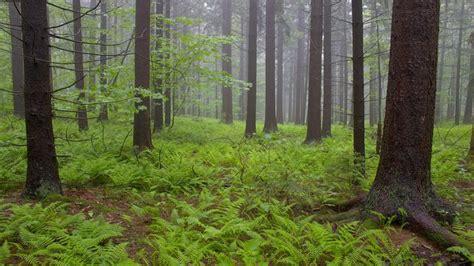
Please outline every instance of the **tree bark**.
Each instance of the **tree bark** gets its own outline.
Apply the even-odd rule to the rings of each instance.
[[[227,124],[233,124],[233,119],[232,86],[228,84],[224,84],[222,91],[222,101],[223,99],[222,110],[223,115],[222,118],[223,122]],[[223,35],[228,37],[232,36],[232,0],[223,0],[223,25],[222,27]],[[222,49],[223,60],[222,61],[222,66],[223,72],[229,74],[227,75],[232,76],[232,44],[223,44]]]
[[[249,29],[248,62],[248,81],[251,85],[247,93],[248,97],[247,104],[247,114],[245,135],[248,137],[253,137],[256,133],[256,107],[257,73],[257,35],[258,13],[258,0],[249,0]]]
[[[275,102],[276,98],[275,79],[275,62],[276,64],[275,55],[276,51],[275,46],[275,41],[276,37],[275,30],[275,0],[267,0],[266,3],[266,50],[265,48],[266,55],[265,59],[266,65],[265,69],[266,73],[265,78],[266,76],[265,113],[264,133],[270,133],[274,132],[278,130],[276,118],[276,107]]]
[[[107,1],[102,1],[100,6],[101,16],[101,20],[100,27],[101,31],[100,36],[100,79],[101,93],[105,95],[107,94],[107,89],[106,87],[108,82],[107,77],[105,72],[107,67],[107,32],[106,34],[107,28]],[[102,122],[108,121],[109,117],[108,112],[108,104],[105,103],[101,105],[98,120]]]
[[[332,17],[332,0],[324,0],[324,41],[324,94],[323,111],[323,115],[322,136],[327,137],[331,136],[332,116],[332,25],[331,21]]]
[[[83,63],[83,51],[82,34],[81,11],[81,0],[73,0],[73,8],[74,16],[73,14],[74,23],[73,27],[74,29],[74,61],[75,69],[76,87],[79,91],[79,102],[82,103],[85,99],[84,83],[85,77]],[[83,131],[88,129],[88,124],[87,109],[85,105],[80,104],[78,107],[77,116],[77,121],[79,130]]]
[[[25,102],[25,114],[27,145],[27,176],[23,196],[30,198],[40,199],[52,194],[62,194],[62,187],[60,181],[54,140],[54,136],[52,120],[52,90],[50,66],[50,47],[48,21],[47,0],[21,0],[21,12],[23,19],[22,23],[25,84],[24,92]]]
[[[278,22],[277,45],[277,63],[278,61],[277,70],[277,123],[284,123],[283,97],[284,93],[284,33],[283,25],[284,5],[284,0],[278,0]]]
[[[311,0],[311,7],[310,50],[309,82],[308,91],[309,92],[308,99],[308,108],[307,131],[305,143],[308,144],[321,141],[322,134],[321,129],[321,96],[322,74],[321,75],[322,67],[322,58],[323,14],[323,0]]]
[[[151,5],[150,0],[141,0],[136,2],[136,26],[135,49],[135,86],[136,90],[135,97],[140,99],[140,102],[135,104],[136,109],[134,116],[134,124],[133,145],[138,148],[139,151],[152,148],[150,117],[150,97],[145,95],[141,90],[147,90],[150,86],[150,11]]]
[[[395,0],[393,7],[392,31],[388,86],[387,105],[381,157],[375,181],[369,193],[364,214],[369,217],[372,211],[383,214],[387,217],[397,216],[402,222],[405,218],[413,228],[418,228],[419,232],[436,241],[444,247],[448,247],[456,243],[456,237],[438,224],[436,220],[452,222],[453,212],[451,208],[440,200],[434,190],[431,180],[431,161],[435,103],[439,22],[439,0],[433,1],[412,0],[414,1]],[[406,216],[400,213],[401,208],[405,210]]]
[[[363,39],[363,13],[362,0],[352,0],[353,42],[353,101],[354,137],[354,150],[356,158],[355,162],[360,175],[365,176],[365,108],[364,85],[364,62]]]
[[[21,33],[22,18],[18,11],[21,10],[21,4],[19,0],[15,1],[9,1],[9,12],[11,32],[11,59],[12,63],[13,101],[13,111],[14,115],[20,118],[25,118],[24,87],[24,72],[22,42],[22,31]]]

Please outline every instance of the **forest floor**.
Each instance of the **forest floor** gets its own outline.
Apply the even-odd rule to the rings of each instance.
[[[391,217],[381,217],[379,224],[368,227],[355,222],[340,224],[314,222],[318,216],[333,213],[331,207],[354,196],[355,189],[350,185],[356,175],[352,157],[351,130],[335,125],[333,136],[319,145],[303,145],[305,127],[284,124],[278,133],[268,136],[261,134],[251,140],[243,138],[244,126],[240,121],[230,126],[206,119],[178,118],[174,127],[154,137],[154,150],[137,155],[131,145],[130,120],[115,119],[113,123],[93,124],[88,132],[78,132],[74,124],[58,121],[55,125],[61,177],[64,185],[64,196],[50,196],[38,204],[20,198],[26,167],[23,123],[12,118],[0,119],[0,263],[88,265],[92,264],[151,265],[311,265],[319,264],[346,265],[399,265],[470,264],[458,254],[473,256],[458,246],[447,251],[440,250],[415,233],[391,224]],[[432,174],[437,193],[457,206],[460,215],[450,229],[470,241],[474,241],[474,178],[465,162],[471,131],[471,126],[454,127],[443,125],[435,128]],[[378,159],[375,150],[375,129],[369,129],[367,139],[367,178],[359,177],[363,190],[368,190],[375,175]]]

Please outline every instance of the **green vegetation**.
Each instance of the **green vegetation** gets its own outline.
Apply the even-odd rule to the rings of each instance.
[[[65,186],[65,196],[51,196],[36,204],[17,199],[26,174],[23,122],[10,117],[1,120],[0,187],[3,198],[0,208],[0,264],[94,265],[131,265],[135,263],[153,265],[197,265],[202,264],[237,265],[312,265],[319,264],[342,265],[383,265],[414,265],[456,258],[455,252],[472,257],[466,249],[450,248],[451,253],[441,252],[415,236],[390,225],[390,216],[379,226],[362,226],[357,222],[342,224],[321,224],[314,221],[316,215],[333,213],[329,207],[354,195],[351,185],[354,172],[350,129],[338,126],[334,128],[333,137],[316,146],[303,145],[305,127],[282,125],[279,133],[248,139],[242,138],[243,124],[224,125],[212,120],[196,120],[178,117],[174,127],[154,137],[155,150],[136,154],[132,147],[130,132],[123,129],[128,122],[115,117],[110,123],[93,125],[88,132],[78,132],[73,125],[57,120],[55,126],[61,178]],[[452,229],[470,241],[474,241],[473,186],[474,178],[465,163],[471,128],[442,125],[435,129],[433,160],[433,180],[439,193],[445,198],[456,203],[461,214]],[[369,179],[361,179],[362,187],[367,191],[375,175],[378,159],[375,150],[375,131],[367,134],[367,168]],[[392,236],[408,235],[407,239]]]

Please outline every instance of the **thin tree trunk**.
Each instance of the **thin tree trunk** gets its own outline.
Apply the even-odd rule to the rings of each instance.
[[[310,50],[309,79],[309,95],[308,108],[307,133],[305,143],[309,144],[316,142],[320,142],[322,137],[321,126],[321,93],[322,77],[321,73],[322,69],[322,50],[323,42],[322,38],[323,34],[323,0],[311,0],[311,7]]]
[[[472,111],[472,95],[474,92],[474,31],[470,36],[471,53],[470,68],[470,76],[469,87],[468,89],[471,93],[471,104],[470,102],[471,108],[471,113]],[[471,122],[473,125],[473,129],[471,137],[470,148],[470,161],[472,162],[474,159],[474,124],[471,117]]]
[[[297,62],[296,76],[295,99],[295,124],[304,124],[304,114],[302,113],[303,107],[302,108],[303,102],[303,93],[305,93],[304,84],[305,86],[304,79],[305,76],[304,71],[304,37],[299,37],[297,43],[297,54],[296,58]],[[301,33],[305,33],[304,10],[301,0],[298,7],[298,29]]]
[[[461,76],[462,46],[463,38],[464,24],[463,26],[464,20],[465,2],[466,1],[462,0],[461,14],[460,21],[460,25],[458,38],[457,57],[457,70],[456,74],[455,95],[455,125],[459,125],[460,121],[461,111],[461,96],[460,92],[461,82]]]
[[[107,2],[102,0],[100,10],[101,8],[101,21],[100,26],[101,30],[100,37],[100,77],[101,93],[105,95],[108,93],[106,87],[108,82],[107,77],[105,72],[107,67],[107,32],[106,34],[107,28]],[[106,121],[109,119],[108,110],[108,106],[106,103],[101,105],[98,120],[101,121]]]
[[[266,50],[265,48],[266,55],[265,59],[266,65],[265,69],[266,73],[265,77],[266,77],[265,111],[265,115],[264,132],[269,134],[278,130],[276,116],[276,107],[275,103],[276,99],[275,76],[275,41],[276,37],[275,30],[275,0],[267,0],[266,5]]]
[[[21,13],[24,20],[22,21],[25,83],[24,91],[25,103],[25,117],[27,141],[27,176],[23,196],[30,198],[43,198],[51,194],[62,194],[62,188],[59,176],[58,164],[55,147],[52,119],[52,100],[51,94],[52,88],[50,66],[50,46],[47,4],[47,0],[21,0]]]
[[[474,59],[474,31],[472,34],[471,32],[469,43],[471,47],[470,52],[471,50],[470,67],[470,76],[467,95],[465,111],[464,120],[463,122],[466,124],[472,123],[472,109],[474,90]]]
[[[283,26],[284,4],[284,0],[278,0],[278,21],[277,52],[278,50],[277,59],[278,63],[277,68],[277,123],[284,123],[283,97],[284,93],[284,86],[283,82],[284,76],[284,31]]]
[[[223,84],[222,95],[223,105],[222,103],[223,122],[227,124],[233,124],[233,119],[232,86],[229,84]],[[224,36],[232,36],[232,0],[223,0],[223,23],[222,30]],[[223,44],[222,49],[223,60],[222,61],[222,71],[232,77],[232,44]]]
[[[25,116],[24,87],[24,72],[22,42],[22,31],[21,33],[22,18],[18,11],[21,10],[21,5],[20,1],[9,1],[9,10],[11,33],[11,59],[12,63],[13,101],[13,111],[14,115],[20,118],[24,118]]]
[[[164,116],[163,109],[163,101],[162,97],[154,100],[154,132],[159,132],[163,129],[164,123],[163,114]],[[163,36],[163,24],[161,16],[156,24],[156,28],[155,32],[157,39],[155,48],[157,53],[157,60],[160,61],[163,59],[160,49],[161,49],[161,43]],[[162,87],[163,83],[162,76],[162,71],[158,71],[155,75],[155,91],[160,94],[162,94]],[[164,4],[163,0],[157,0],[156,5],[156,15],[163,16]],[[163,70],[163,66],[157,66],[158,70]]]
[[[240,50],[239,71],[239,79],[243,81],[245,80],[246,63],[245,60],[246,51],[245,47],[246,43],[245,22],[245,17],[242,13],[241,18],[241,37]],[[246,90],[242,89],[240,93],[240,118],[241,120],[245,120],[246,112]]]
[[[444,69],[446,62],[445,63],[446,51],[446,46],[447,36],[444,37],[446,38],[442,38],[441,51],[441,56],[439,69],[438,74],[438,78],[437,99],[436,108],[435,121],[438,122],[442,121],[443,117],[443,110],[442,97],[441,97],[443,89],[444,79]],[[448,25],[449,15],[449,11],[448,6],[449,0],[445,0],[445,18],[443,24],[443,28],[445,31]]]
[[[323,115],[322,136],[327,137],[331,136],[332,112],[332,35],[332,25],[331,21],[332,17],[332,0],[324,0],[324,65],[324,92]]]
[[[354,150],[356,158],[356,162],[357,168],[361,175],[365,177],[365,110],[364,87],[364,62],[363,39],[363,15],[362,0],[352,0],[353,38],[353,108],[354,130]]]
[[[256,108],[257,74],[257,35],[258,13],[258,0],[249,0],[249,29],[248,62],[248,81],[251,85],[247,93],[248,97],[247,106],[247,115],[245,135],[248,137],[253,137],[256,133]]]
[[[81,0],[73,0],[74,22],[74,59],[75,69],[76,87],[79,91],[79,102],[81,103],[85,101],[84,80],[85,78],[83,64],[83,53],[82,34],[81,11]],[[77,118],[78,126],[81,131],[88,129],[88,124],[87,109],[85,105],[79,105],[77,113]]]
[[[170,77],[168,74],[166,80],[165,97],[165,124],[168,128],[171,124],[172,114],[172,94],[170,86],[171,86],[170,81],[171,83]],[[168,19],[172,18],[171,17],[171,0],[165,0],[165,17]],[[165,38],[167,39],[168,45],[171,45],[171,27],[168,23],[166,26],[165,33]],[[169,58],[170,56],[168,53],[167,57]]]

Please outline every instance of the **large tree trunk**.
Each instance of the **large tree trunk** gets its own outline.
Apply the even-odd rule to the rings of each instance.
[[[134,124],[133,145],[138,148],[139,151],[152,148],[150,117],[150,97],[142,95],[144,94],[138,90],[141,89],[149,89],[150,85],[150,9],[151,7],[150,0],[141,0],[136,2],[136,28],[135,51],[135,87],[137,90],[135,97],[140,99],[140,102],[136,103],[137,110],[134,115]]]
[[[105,72],[107,67],[107,32],[106,34],[107,28],[107,1],[102,1],[100,6],[101,16],[101,20],[100,27],[101,31],[100,36],[100,88],[102,94],[107,95],[107,85],[108,81],[107,76]],[[109,117],[108,112],[108,105],[109,104],[105,103],[100,106],[100,110],[98,120],[103,122],[104,121],[108,121]]]
[[[332,25],[331,21],[332,17],[332,0],[324,0],[324,93],[323,114],[322,137],[328,137],[331,135],[332,113]]]
[[[274,132],[278,130],[276,118],[276,109],[275,102],[276,98],[275,89],[275,41],[276,37],[275,30],[275,0],[267,0],[266,5],[266,50],[265,48],[266,55],[265,59],[266,65],[265,69],[266,73],[265,78],[266,76],[265,113],[264,133],[269,133]]]
[[[21,5],[23,38],[23,44],[25,83],[25,115],[27,142],[27,175],[25,187],[23,195],[30,198],[43,198],[50,194],[61,194],[62,192],[58,169],[58,164],[55,147],[52,120],[52,90],[50,66],[50,51],[47,4],[47,0],[22,0]]]
[[[20,118],[25,118],[24,88],[24,69],[23,62],[22,37],[21,27],[22,21],[21,15],[19,13],[21,6],[20,1],[9,1],[9,10],[11,33],[11,54],[12,66],[13,98],[13,111],[14,115]]]
[[[283,97],[284,91],[284,86],[283,82],[284,78],[284,28],[283,30],[284,24],[283,18],[284,12],[284,0],[278,0],[278,22],[277,45],[277,59],[278,63],[277,68],[277,115],[276,113],[278,123],[284,123]]]
[[[228,84],[224,84],[222,92],[222,98],[223,102],[222,109],[223,116],[222,117],[224,123],[229,124],[233,124],[233,118],[232,87]],[[232,0],[223,0],[223,25],[222,27],[223,35],[228,37],[232,36]],[[222,51],[223,58],[222,63],[222,71],[232,77],[232,44],[223,44]]]
[[[471,48],[470,69],[470,78],[467,91],[466,107],[465,108],[464,121],[462,121],[466,124],[468,124],[472,123],[472,115],[474,90],[474,86],[473,82],[474,76],[474,31],[470,36],[470,40],[469,40]]]
[[[439,0],[433,1],[412,0],[414,1],[394,0],[392,32],[386,115],[381,156],[376,178],[368,196],[366,204],[365,214],[369,216],[372,211],[383,214],[387,217],[396,216],[401,219],[407,218],[411,225],[446,248],[456,243],[456,238],[446,230],[440,227],[436,220],[451,222],[453,211],[439,199],[435,193],[431,180],[431,161],[436,89],[436,81],[439,23]],[[400,213],[401,208],[405,210],[406,216]]]
[[[85,78],[83,64],[83,51],[82,34],[81,11],[81,0],[73,0],[74,22],[74,61],[75,69],[76,87],[79,91],[79,102],[82,103],[85,99],[84,83]],[[77,121],[79,130],[88,130],[88,124],[87,109],[85,105],[80,104],[78,107],[77,116]]]
[[[157,98],[159,99],[154,99],[154,132],[159,132],[162,130],[164,123],[163,114],[164,116],[163,107],[163,102],[162,98]],[[155,32],[157,39],[155,48],[158,55],[157,58],[158,61],[162,60],[163,58],[160,51],[161,47],[161,40],[163,37],[163,24],[160,18],[156,25],[156,29]],[[159,71],[155,78],[154,86],[157,93],[162,94],[162,83],[163,83],[161,75],[161,71]],[[156,5],[156,15],[163,15],[164,8],[164,4],[163,0],[157,0]],[[162,69],[162,66],[158,65],[157,68]]]
[[[258,12],[258,0],[249,0],[249,34],[248,57],[248,81],[251,85],[247,93],[248,97],[247,104],[247,114],[245,135],[248,137],[252,137],[256,132],[256,117],[257,75],[257,34]]]
[[[309,143],[320,142],[322,137],[321,126],[321,91],[322,77],[321,73],[322,67],[322,55],[323,15],[323,0],[311,0],[311,21],[310,53],[309,76],[309,90],[307,132],[305,143]]]
[[[352,0],[353,40],[353,106],[354,138],[354,153],[355,151],[357,169],[363,177],[365,175],[365,108],[364,85],[364,62],[363,39],[363,13],[362,0]]]

